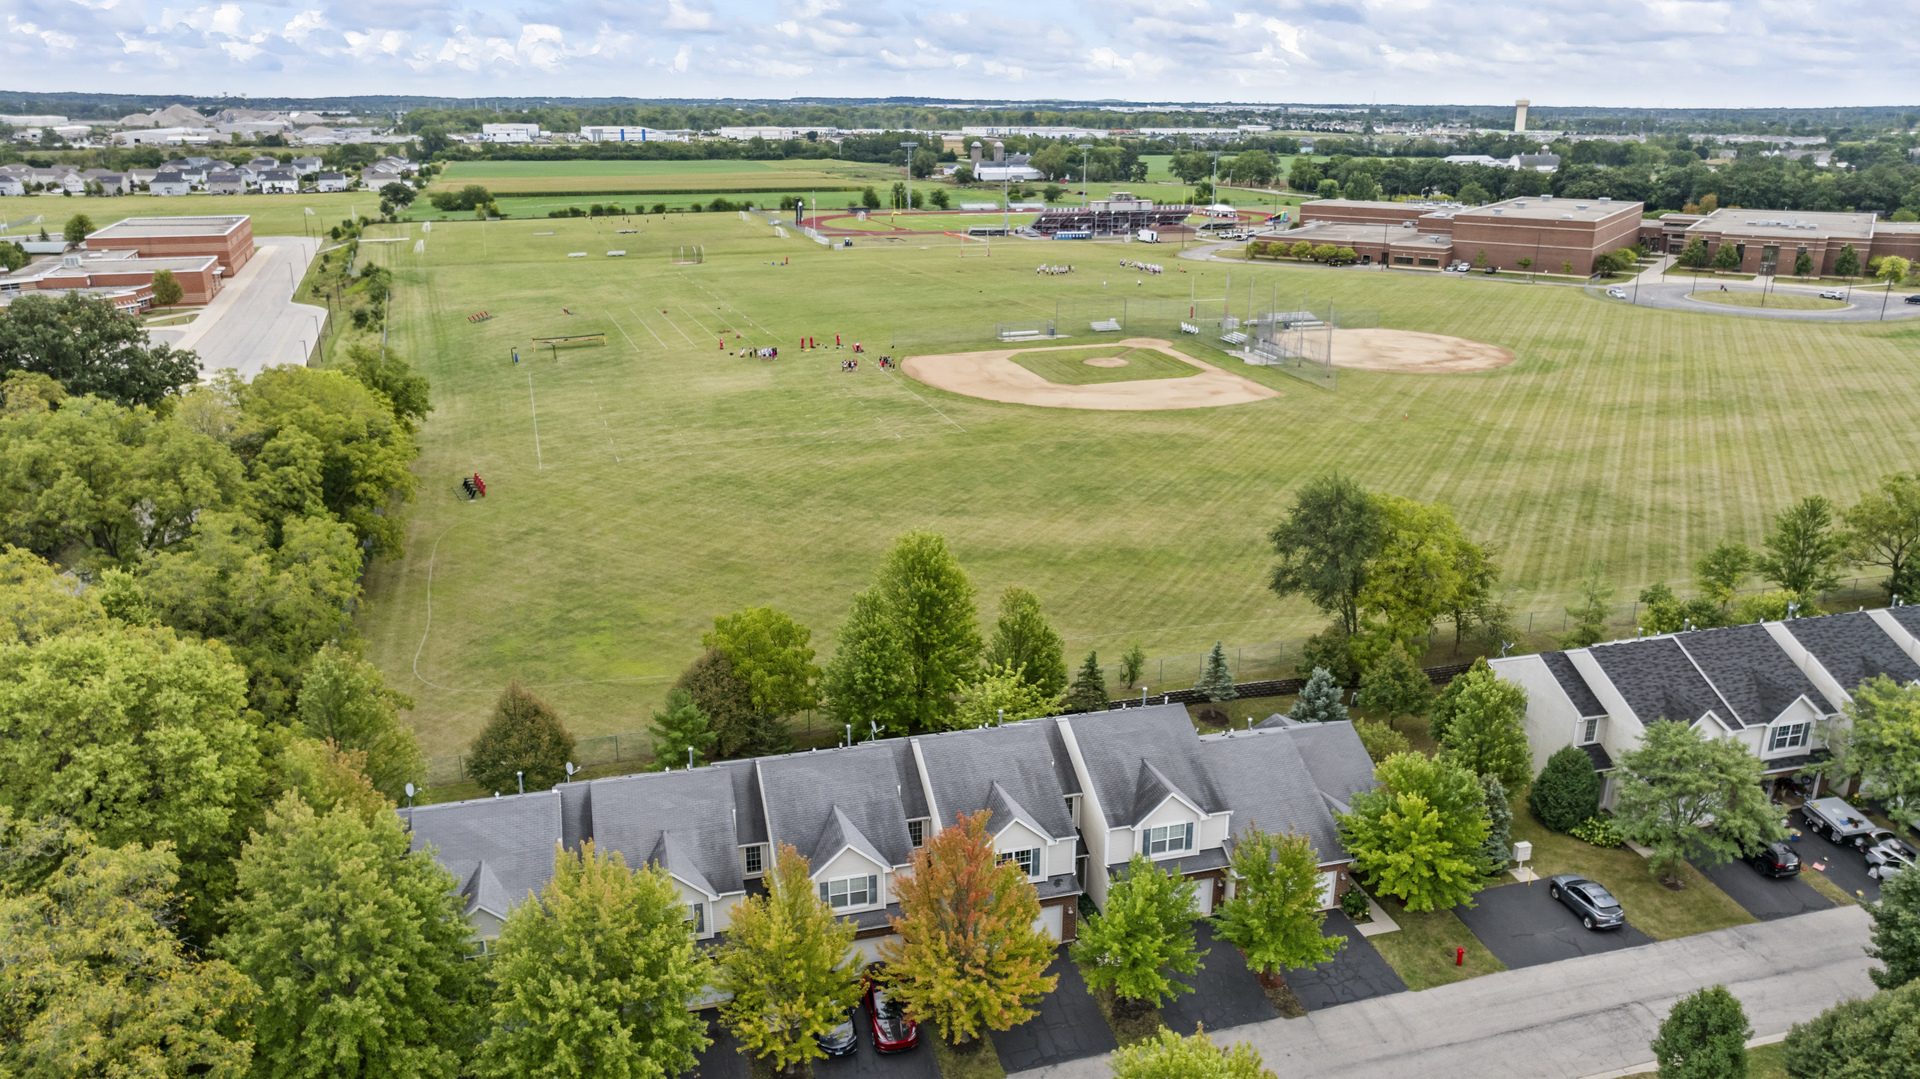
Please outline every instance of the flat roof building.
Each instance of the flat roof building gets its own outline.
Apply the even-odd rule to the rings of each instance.
[[[1481,262],[1493,267],[1514,268],[1525,257],[1537,271],[1590,274],[1597,255],[1634,244],[1640,235],[1641,202],[1568,199],[1546,195],[1511,199],[1476,207],[1440,202],[1330,199],[1304,203],[1300,208],[1301,227],[1285,235],[1287,240],[1352,247],[1366,264],[1390,259],[1390,265],[1433,268],[1456,262]]]
[[[1840,252],[1851,246],[1863,273],[1870,260],[1894,254],[1912,260],[1920,253],[1920,228],[1912,223],[1882,222],[1871,212],[1799,212],[1722,208],[1706,216],[1667,215],[1659,221],[1659,234],[1667,252],[1677,254],[1696,239],[1703,241],[1709,254],[1716,255],[1724,245],[1734,246],[1738,271],[1751,274],[1793,273],[1803,254],[1807,256],[1813,276],[1834,276]]]
[[[242,268],[252,256],[254,246],[249,215],[209,215],[188,217],[147,217],[129,218],[105,227],[89,235],[85,243],[90,250],[133,250],[148,258],[211,255],[219,258],[224,275],[229,279]]]

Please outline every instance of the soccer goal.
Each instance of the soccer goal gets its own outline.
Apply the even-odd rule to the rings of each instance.
[[[670,265],[688,265],[704,263],[704,245],[682,245],[675,248],[670,259]]]

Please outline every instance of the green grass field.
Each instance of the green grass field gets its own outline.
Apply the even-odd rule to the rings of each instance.
[[[1109,346],[1052,352],[1040,351],[1018,353],[1011,358],[1013,362],[1054,383],[1078,385],[1140,380],[1188,377],[1199,373],[1199,369],[1151,349],[1131,349]],[[1090,366],[1087,361],[1098,358],[1119,358],[1125,360],[1125,367]]]
[[[1714,304],[1752,308],[1768,308],[1784,310],[1830,310],[1843,308],[1849,305],[1841,301],[1790,293],[1779,293],[1702,291],[1688,294],[1689,299]]]
[[[1690,559],[1722,537],[1758,541],[1772,513],[1809,492],[1848,502],[1883,473],[1914,468],[1916,331],[1871,324],[1807,324],[1608,305],[1571,288],[1282,267],[1177,262],[1161,277],[1034,276],[1054,248],[996,242],[992,258],[957,258],[954,244],[867,243],[832,251],[727,213],[654,218],[625,236],[604,220],[546,219],[441,225],[418,257],[405,245],[376,245],[395,270],[394,340],[433,381],[435,411],[422,431],[421,498],[409,512],[407,557],[373,566],[360,625],[372,656],[419,705],[412,714],[430,754],[462,749],[508,677],[539,687],[581,735],[641,729],[715,614],[770,603],[808,624],[824,661],[853,591],[864,586],[893,536],[916,525],[944,531],[981,590],[983,619],[1007,584],[1035,588],[1076,660],[1094,648],[1109,662],[1136,639],[1155,657],[1300,637],[1323,621],[1305,603],[1276,601],[1265,588],[1266,532],[1302,479],[1338,467],[1373,489],[1451,504],[1471,535],[1497,543],[1516,610],[1558,607],[1590,559],[1604,559],[1624,598],[1649,581],[1684,579]],[[1517,363],[1487,374],[1430,376],[1343,371],[1337,393],[1212,355],[1285,393],[1257,404],[1189,411],[1105,413],[1005,405],[949,394],[870,367],[842,375],[841,357],[797,351],[802,335],[907,354],[892,341],[971,334],[988,349],[994,320],[1053,315],[1055,302],[1125,295],[1168,300],[1224,295],[1230,271],[1233,290],[1379,311],[1381,325],[1469,336],[1515,350]],[[604,331],[609,345],[535,357],[530,337]],[[489,481],[490,497],[474,504],[455,497],[454,479],[476,470]],[[299,232],[298,199],[263,197],[279,218]],[[705,265],[671,267],[667,251],[702,243]],[[747,344],[780,346],[778,362],[729,357]]]

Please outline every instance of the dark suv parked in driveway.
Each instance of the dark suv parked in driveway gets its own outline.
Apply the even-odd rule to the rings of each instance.
[[[1579,916],[1584,927],[1590,930],[1618,928],[1624,924],[1624,911],[1617,899],[1598,883],[1574,874],[1562,874],[1550,878],[1549,894]]]
[[[1770,877],[1784,877],[1797,875],[1801,869],[1801,861],[1787,842],[1776,842],[1747,855],[1746,859],[1755,871]]]

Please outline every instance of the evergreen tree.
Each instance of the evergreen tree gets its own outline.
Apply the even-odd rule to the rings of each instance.
[[[1481,775],[1481,781],[1485,796],[1484,803],[1489,824],[1488,835],[1482,847],[1483,857],[1488,875],[1501,873],[1512,860],[1512,841],[1511,828],[1513,817],[1508,790],[1494,775]]]
[[[1920,979],[1920,873],[1901,873],[1881,882],[1879,901],[1866,907],[1873,922],[1871,933],[1872,946],[1866,954],[1881,961],[1883,968],[1870,969],[1869,973],[1875,985],[1882,989],[1894,989]]]
[[[1342,700],[1343,692],[1326,668],[1316,667],[1287,714],[1288,718],[1300,722],[1328,722],[1346,720],[1349,714]]]
[[[1192,919],[1197,882],[1170,874],[1136,851],[1123,875],[1110,886],[1105,911],[1087,919],[1071,952],[1091,989],[1112,989],[1124,1009],[1140,1014],[1158,1007],[1162,1001],[1193,988],[1169,977],[1167,971],[1190,975],[1200,968],[1199,959],[1205,954],[1196,950]]]
[[[763,895],[751,895],[731,908],[727,942],[715,953],[716,987],[732,996],[721,1008],[722,1019],[749,1053],[766,1060],[783,1073],[824,1054],[815,1040],[843,1021],[860,994],[860,971],[846,961],[857,929],[852,922],[839,919],[817,893],[806,860],[790,844],[780,844]]]
[[[1814,271],[1814,266],[1812,258],[1806,250],[1801,249],[1796,256],[1793,271],[1796,277],[1810,277]]]
[[[1545,827],[1563,834],[1598,813],[1603,783],[1588,753],[1579,746],[1566,745],[1552,755],[1528,791],[1528,801],[1534,815]]]
[[[218,941],[218,951],[256,985],[254,1074],[276,1078],[397,1075],[450,1078],[459,1074],[464,1050],[470,1045],[479,970],[469,958],[471,929],[462,914],[456,881],[425,852],[409,853],[410,840],[396,815],[383,812],[368,821],[344,806],[319,816],[295,795],[288,795],[273,807],[240,856],[238,893],[227,909],[231,930]]]
[[[1073,712],[1088,712],[1105,710],[1110,702],[1104,676],[1099,665],[1096,652],[1089,652],[1062,703],[1065,710]]]
[[[983,657],[987,667],[1018,670],[1021,678],[1050,700],[1058,697],[1067,686],[1068,674],[1062,639],[1042,614],[1038,597],[1026,588],[1010,585],[1001,597],[999,616]]]
[[[398,711],[414,707],[412,698],[385,688],[383,674],[369,663],[329,642],[315,655],[299,690],[297,712],[307,734],[365,754],[366,769],[375,789],[397,802],[408,782],[425,783],[426,761],[412,730],[400,722]]]
[[[1747,1043],[1753,1032],[1740,1001],[1722,985],[1713,985],[1677,1000],[1650,1045],[1657,1058],[1659,1079],[1744,1079],[1748,1074]]]
[[[1216,703],[1237,698],[1237,692],[1232,674],[1221,642],[1217,641],[1207,656],[1201,677],[1195,688],[1204,694],[1210,702]]]
[[[244,1026],[254,987],[222,959],[200,959],[171,932],[178,862],[168,844],[107,846],[53,818],[36,821],[18,819],[0,804],[0,982],[0,1076],[202,1076],[236,1079],[246,1075],[252,1047]]]
[[[1460,696],[1466,689],[1468,684],[1464,679],[1464,675],[1455,675],[1443,688],[1430,706],[1429,721],[1429,735],[1437,742],[1442,738],[1450,724]],[[1485,657],[1477,657],[1470,666],[1468,673],[1491,669]]]
[[[1466,683],[1456,699],[1441,749],[1449,758],[1476,775],[1492,774],[1504,784],[1519,786],[1529,779],[1532,756],[1525,730],[1526,691],[1517,684],[1500,677],[1489,668],[1476,668],[1456,680]]]
[[[1430,680],[1400,643],[1395,640],[1362,679],[1356,703],[1386,713],[1390,728],[1397,715],[1422,716],[1430,710],[1434,696]]]
[[[567,1079],[677,1075],[695,1066],[697,1053],[709,1045],[703,1017],[686,1006],[710,982],[711,964],[695,944],[679,887],[662,869],[649,866],[630,872],[621,853],[602,854],[589,839],[575,853],[556,848],[553,874],[538,898],[515,907],[502,929],[492,962],[493,993],[489,1031],[479,1050],[475,1072],[490,1079],[515,1079],[532,1074]]]
[[[911,873],[894,877],[894,891],[902,913],[889,921],[896,936],[879,945],[893,991],[918,1021],[934,1021],[953,1045],[964,1045],[988,1030],[1005,1031],[1037,1015],[1035,1004],[1056,986],[1057,977],[1045,973],[1056,949],[1050,937],[1035,925],[1041,915],[1037,891],[1017,862],[999,860],[987,828],[990,812],[983,810],[938,831],[914,852]]]
[[[1850,243],[1842,247],[1836,256],[1834,266],[1834,271],[1837,276],[1848,277],[1858,276],[1860,269],[1860,259],[1858,253]]]
[[[468,775],[484,789],[506,794],[519,791],[522,781],[526,791],[546,790],[566,778],[565,765],[572,757],[575,741],[551,707],[513,680],[497,701],[491,719],[471,744],[465,766]]]
[[[1322,878],[1316,853],[1307,837],[1290,832],[1283,835],[1263,831],[1251,823],[1235,844],[1230,869],[1236,890],[1217,913],[1215,935],[1239,948],[1264,985],[1273,987],[1280,983],[1276,969],[1295,970],[1330,960],[1345,943],[1345,938],[1323,936],[1322,929],[1325,918],[1320,902]]]
[[[669,691],[665,710],[653,713],[653,753],[655,768],[691,767],[706,763],[717,739],[708,717],[699,707],[688,690],[677,687]]]

